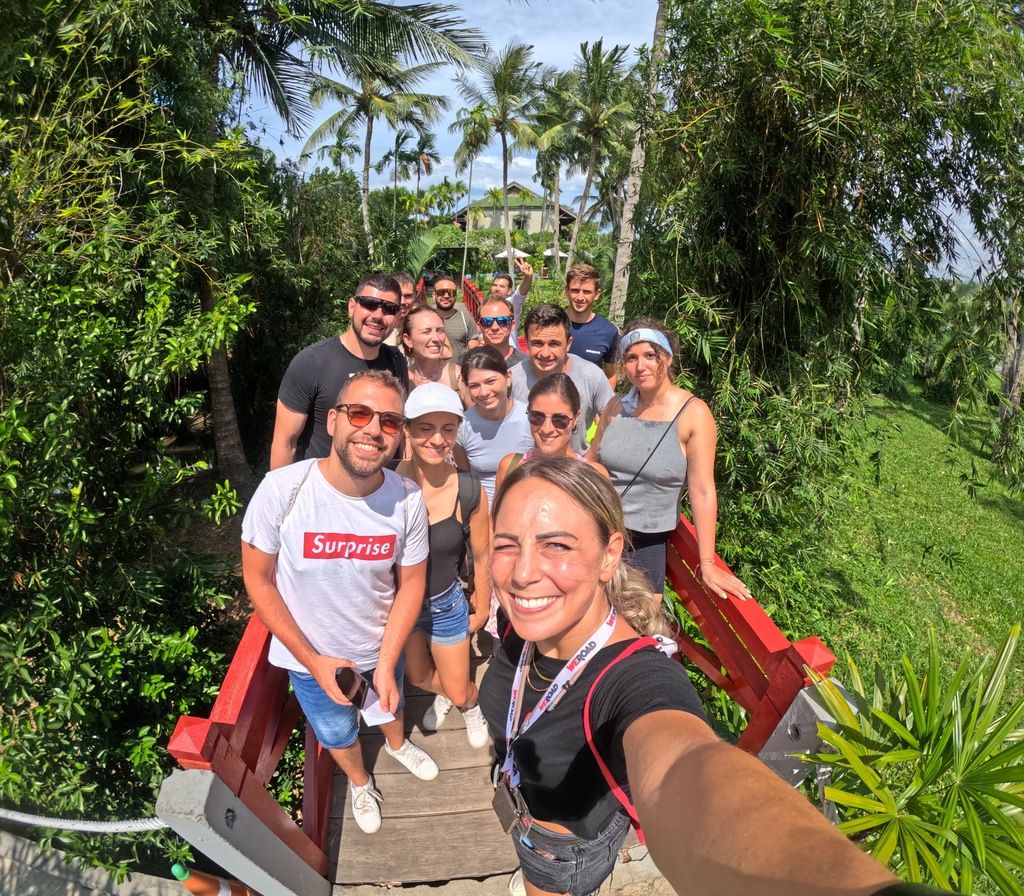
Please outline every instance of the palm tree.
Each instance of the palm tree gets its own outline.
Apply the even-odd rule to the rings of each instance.
[[[415,154],[408,147],[413,138],[413,132],[405,128],[399,127],[395,133],[395,140],[392,147],[380,160],[374,167],[379,174],[390,165],[393,169],[393,229],[397,222],[397,203],[399,179],[406,180],[411,176],[412,168],[415,161]]]
[[[339,130],[336,135],[334,144],[321,147],[317,154],[322,159],[326,156],[339,172],[343,172],[346,167],[345,163],[358,156],[360,149],[355,135],[350,130]]]
[[[552,248],[555,273],[561,273],[560,223],[561,201],[561,168],[571,155],[571,104],[568,98],[576,89],[576,72],[560,72],[552,78],[545,79],[545,84],[534,122],[538,135],[536,165],[537,176],[541,183],[552,195],[554,210]]]
[[[310,48],[317,48],[321,58],[372,61],[383,48],[417,59],[446,61],[464,65],[485,46],[479,31],[465,27],[456,7],[444,4],[424,3],[401,7],[377,0],[363,0],[359,3],[303,2],[296,7],[287,0],[250,0],[229,5],[201,4],[195,30],[205,40],[208,54],[205,66],[212,87],[219,88],[226,79],[242,82],[238,97],[251,90],[268,100],[291,133],[297,133],[309,116],[308,90],[312,77]],[[207,368],[213,417],[216,458],[218,469],[245,492],[253,481],[239,432],[225,344],[212,349]],[[217,264],[214,259],[197,259],[202,270],[198,288],[201,309],[209,314],[216,309]],[[216,171],[204,172],[197,205],[201,219],[213,220],[216,197]],[[218,116],[212,113],[198,131],[198,139],[210,147],[220,138]]]
[[[443,63],[427,63],[402,69],[396,60],[382,70],[386,63],[378,58],[372,66],[348,63],[342,66],[357,84],[354,86],[322,76],[314,83],[310,96],[315,107],[329,100],[341,103],[343,108],[331,115],[315,129],[306,142],[303,152],[309,151],[333,136],[339,128],[350,128],[360,124],[365,127],[361,203],[363,222],[369,256],[373,260],[374,248],[369,211],[369,180],[372,138],[375,121],[380,120],[395,128],[410,124],[419,130],[436,119],[448,105],[448,99],[443,96],[414,91],[418,84],[442,67]]]
[[[440,156],[437,150],[435,136],[432,132],[422,129],[419,133],[417,143],[414,151],[415,159],[414,163],[416,174],[416,192],[418,197],[420,189],[420,179],[422,175],[429,176],[433,173],[434,166],[440,163]]]
[[[586,171],[585,183],[571,237],[566,264],[567,268],[572,266],[577,242],[599,158],[608,151],[608,145],[629,120],[632,112],[631,104],[626,96],[626,75],[623,64],[627,47],[615,46],[605,54],[602,42],[599,38],[592,46],[585,42],[580,45],[580,55],[574,67],[577,78],[576,90],[568,96],[572,102],[572,126],[579,144],[578,164]]]
[[[511,236],[511,225],[508,206],[508,172],[511,149],[532,146],[537,136],[529,123],[537,98],[542,66],[532,58],[533,47],[529,45],[510,43],[496,54],[489,50],[479,65],[480,85],[475,84],[464,75],[457,76],[456,83],[462,97],[474,105],[484,107],[490,129],[500,135],[502,151],[502,183],[503,189],[505,243],[509,275],[514,273]]]
[[[617,241],[609,316],[614,324],[621,326],[625,316],[625,305],[628,289],[633,243],[635,230],[634,221],[642,184],[646,155],[646,133],[643,115],[637,115],[633,145],[625,188],[620,230]],[[664,55],[666,12],[666,0],[659,0],[656,15],[650,58],[650,71],[646,94],[648,107],[652,105],[658,89],[658,74],[661,61]]]
[[[455,173],[460,173],[468,166],[468,183],[466,191],[466,221],[464,243],[464,253],[461,273],[464,280],[468,258],[469,236],[472,225],[472,192],[473,164],[476,158],[491,140],[491,131],[485,107],[479,105],[469,109],[461,109],[449,130],[452,134],[461,131],[462,139],[454,155]]]

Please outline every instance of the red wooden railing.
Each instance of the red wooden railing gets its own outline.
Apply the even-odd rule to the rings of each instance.
[[[271,795],[267,786],[285,750],[290,736],[301,717],[296,697],[289,693],[287,672],[268,663],[269,633],[260,620],[253,614],[238,645],[209,717],[180,716],[168,745],[169,752],[183,768],[212,770],[254,814],[299,856],[320,874],[326,874],[328,862],[324,848],[327,836],[334,763],[328,752],[320,747],[310,728],[306,727],[303,809],[303,827],[299,827]]]
[[[325,851],[334,763],[307,726],[302,828],[298,826],[272,797],[267,787],[300,715],[297,701],[288,691],[287,673],[268,664],[269,633],[260,621],[253,615],[235,653],[209,718],[181,716],[169,744],[169,751],[184,768],[212,769],[269,828],[321,875],[328,869]],[[668,579],[700,629],[710,648],[683,634],[677,639],[684,655],[751,714],[749,723],[738,741],[741,748],[757,754],[801,689],[810,683],[806,668],[826,676],[836,659],[816,636],[791,643],[754,600],[720,599],[707,592],[693,571],[700,566],[693,526],[682,516],[668,550]]]
[[[670,537],[667,577],[710,646],[701,645],[684,633],[677,638],[681,650],[711,681],[724,690],[750,714],[748,723],[737,744],[751,753],[759,752],[799,692],[811,683],[807,668],[822,676],[828,675],[836,658],[816,635],[791,643],[755,600],[722,599],[708,592],[694,573],[700,566],[694,527],[682,515],[675,533]],[[727,569],[721,558],[716,556],[717,565]]]

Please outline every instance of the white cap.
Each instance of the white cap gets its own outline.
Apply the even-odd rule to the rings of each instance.
[[[463,406],[460,396],[454,390],[440,383],[430,382],[419,386],[412,390],[405,403],[405,415],[407,419],[412,420],[430,413],[439,412],[451,413],[462,419],[464,415]]]

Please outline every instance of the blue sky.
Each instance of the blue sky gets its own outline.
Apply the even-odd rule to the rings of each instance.
[[[511,41],[533,44],[536,58],[543,63],[565,69],[571,66],[583,41],[591,42],[603,38],[605,45],[624,44],[632,48],[650,43],[658,0],[535,0],[530,5],[506,0],[477,0],[471,4],[460,4],[467,23],[479,29],[492,46],[499,48]],[[456,180],[452,158],[459,138],[448,134],[448,126],[463,103],[452,82],[453,70],[449,70],[422,85],[423,91],[450,96],[451,109],[435,127],[436,139],[442,160],[432,176],[422,181],[422,187],[439,181],[445,176]],[[286,135],[280,122],[269,108],[254,106],[249,111],[250,120],[267,130],[261,140],[281,158],[297,159],[305,138],[295,139]],[[500,145],[496,142],[478,158],[474,166],[473,193],[475,198],[501,183]],[[513,156],[509,178],[531,185],[534,167],[531,155]],[[374,130],[372,159],[375,163],[389,148],[394,134],[378,124]],[[563,202],[567,203],[583,191],[583,175],[577,175],[563,184]],[[371,186],[386,186],[388,174],[379,175],[371,171]],[[326,108],[316,113],[318,123],[335,110]],[[361,157],[353,163],[359,169]]]

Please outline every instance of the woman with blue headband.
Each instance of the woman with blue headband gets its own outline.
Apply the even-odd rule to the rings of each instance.
[[[632,547],[626,558],[644,571],[658,594],[664,587],[668,538],[677,527],[682,489],[687,488],[698,545],[701,577],[709,590],[722,598],[729,592],[744,600],[751,596],[743,582],[716,564],[717,497],[713,473],[718,428],[708,407],[702,400],[673,383],[671,371],[679,350],[674,336],[659,322],[642,317],[626,326],[618,345],[620,373],[633,386],[626,395],[613,397],[601,415],[601,423],[589,456],[605,465],[621,498]]]

